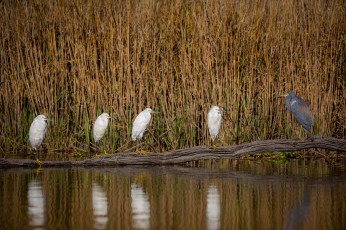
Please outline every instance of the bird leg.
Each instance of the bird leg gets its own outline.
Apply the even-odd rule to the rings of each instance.
[[[41,170],[42,170],[41,165],[35,170],[36,175],[38,175]]]
[[[112,154],[107,153],[105,149],[104,152],[105,155],[111,156]],[[104,144],[104,148],[105,148],[105,144]],[[104,142],[103,142],[104,143]]]
[[[136,151],[134,151],[140,154],[142,152],[138,150],[138,139],[136,139]]]
[[[40,168],[43,163],[37,158],[35,162],[39,164],[39,166]]]
[[[40,168],[43,163],[39,160],[38,154],[38,152],[36,149],[36,157],[37,157],[35,162],[39,164]]]
[[[145,155],[146,157],[147,155],[148,152],[144,150],[143,150],[142,146],[142,142],[140,142],[141,146],[141,153]]]
[[[138,152],[140,154],[144,154],[146,156],[148,155],[146,153],[148,152],[144,150],[142,148],[142,142],[140,142],[140,150],[137,149],[137,139],[136,142],[136,152]]]
[[[96,153],[94,157],[92,158],[96,158],[101,159],[98,157],[102,156],[98,154],[98,149],[97,142],[95,143],[96,147]]]
[[[213,138],[212,141],[213,145],[212,146],[214,150],[214,152],[217,147],[215,144],[215,140]]]
[[[100,159],[101,154],[100,156],[97,152],[93,158],[97,158]]]
[[[104,154],[110,156],[112,156],[112,154],[107,153],[105,149],[104,152]],[[106,157],[104,155],[101,160],[102,160]]]
[[[144,154],[146,157],[148,152],[144,150],[141,149],[140,152],[140,154]]]
[[[102,156],[96,153],[94,157],[92,158],[96,158],[100,159],[100,156]]]
[[[301,137],[302,125],[300,126],[299,139],[301,139]]]
[[[111,156],[112,154],[110,152],[110,154],[106,152],[106,151],[105,149],[104,154],[107,155]]]

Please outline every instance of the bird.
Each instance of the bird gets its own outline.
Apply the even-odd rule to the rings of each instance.
[[[37,149],[41,144],[45,136],[45,134],[47,130],[47,120],[52,121],[52,119],[42,114],[34,118],[33,122],[31,124],[29,131],[29,141],[32,147],[36,152],[36,157],[37,157],[36,161],[41,167],[42,162],[38,159],[38,154]]]
[[[225,110],[221,110],[218,106],[212,106],[208,113],[207,118],[209,132],[212,139],[213,144],[212,146],[214,149],[214,151],[216,147],[215,143],[215,140],[219,132],[221,124],[222,117],[221,112],[225,112]]]
[[[101,140],[105,133],[108,126],[109,120],[110,119],[114,119],[115,121],[116,117],[115,117],[110,116],[108,113],[103,113],[99,116],[98,116],[93,126],[93,135],[96,147],[96,153],[95,157],[99,157],[101,156],[97,154],[97,143]],[[105,154],[108,155],[106,152],[105,150]]]
[[[131,136],[133,141],[136,141],[136,153],[137,151],[140,155],[142,153],[146,155],[147,152],[143,150],[142,149],[142,144],[141,146],[141,150],[138,150],[138,139],[141,139],[143,136],[144,131],[145,131],[148,126],[151,119],[151,113],[160,113],[157,111],[155,111],[150,108],[146,108],[146,109],[139,113],[135,119],[133,123],[132,132]]]
[[[311,112],[305,101],[294,93],[293,91],[289,91],[284,94],[280,95],[277,95],[277,97],[285,97],[285,104],[287,109],[291,112],[292,112],[297,121],[300,123],[303,129],[308,134],[313,123],[313,117]],[[301,134],[299,134],[300,138]]]

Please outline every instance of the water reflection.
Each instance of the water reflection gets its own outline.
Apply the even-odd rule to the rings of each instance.
[[[92,200],[94,219],[94,229],[105,229],[107,225],[108,219],[108,205],[106,193],[103,191],[102,187],[97,184],[98,183],[93,183],[92,196]]]
[[[145,193],[142,188],[133,183],[134,184],[131,184],[132,214],[132,224],[134,228],[139,229],[149,229],[150,225],[150,204],[148,198],[148,197]]]
[[[217,188],[213,183],[208,189],[207,194],[207,214],[206,212],[207,218],[207,226],[209,230],[213,230],[220,229],[220,197],[219,192]]]
[[[45,219],[45,199],[41,183],[37,180],[33,179],[29,182],[28,187],[28,213],[30,220],[29,224],[35,228],[33,229],[43,229],[42,226],[44,225]]]
[[[302,229],[302,226],[306,221],[308,217],[310,205],[310,199],[308,191],[304,189],[300,198],[300,201],[298,205],[288,210],[285,220],[284,225],[284,229],[287,230]]]
[[[344,164],[328,164],[322,161],[291,161],[284,164],[261,161],[238,161],[222,161],[216,168],[191,168],[182,166],[166,167],[161,166],[151,167],[76,168],[64,169],[42,169],[38,176],[32,169],[20,169],[12,170],[0,169],[0,229],[69,229],[73,230],[86,229],[199,229],[318,229],[346,229],[346,196],[344,196],[346,184],[346,176]]]

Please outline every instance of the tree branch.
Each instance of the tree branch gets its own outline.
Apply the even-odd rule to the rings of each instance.
[[[42,167],[77,167],[100,166],[140,165],[170,165],[206,159],[227,159],[240,157],[246,155],[250,155],[267,152],[287,152],[313,148],[319,148],[333,151],[346,152],[346,140],[329,137],[312,136],[305,139],[288,139],[272,140],[254,141],[254,142],[217,148],[214,151],[212,148],[205,146],[199,146],[185,149],[181,149],[163,153],[148,153],[147,156],[136,154],[138,153],[116,153],[111,156],[104,156],[104,159],[88,159],[81,161],[44,161]],[[28,159],[8,159],[2,158],[0,161],[0,168],[21,167],[38,167],[34,160]]]

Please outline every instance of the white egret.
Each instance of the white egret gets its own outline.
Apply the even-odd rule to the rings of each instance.
[[[116,119],[116,117],[113,117],[111,116],[107,113],[103,113],[99,116],[98,116],[93,126],[93,135],[96,146],[96,152],[97,150],[97,143],[101,140],[105,133],[108,126],[109,120],[110,119]],[[95,157],[98,157],[101,156],[96,153]],[[108,155],[106,152],[104,153],[107,155]]]
[[[208,113],[207,117],[209,133],[210,133],[213,143],[214,151],[216,147],[215,142],[216,137],[218,134],[220,129],[222,117],[221,114],[221,112],[225,112],[226,111],[222,110],[217,106],[212,106],[209,112]]]
[[[151,113],[159,113],[158,111],[154,111],[150,108],[146,108],[146,109],[139,113],[135,119],[133,123],[132,132],[132,140],[135,141],[136,141],[136,152],[146,154],[146,151],[142,150],[142,146],[141,145],[141,149],[139,152],[137,145],[138,147],[138,139],[141,139],[143,136],[144,131],[145,131],[148,126],[151,119]]]
[[[36,152],[36,156],[37,156],[36,162],[41,166],[41,164],[42,164],[38,158],[38,154],[37,149],[41,144],[45,136],[45,134],[47,130],[47,120],[53,121],[49,118],[44,115],[41,114],[34,118],[34,119],[30,127],[29,134],[29,141],[32,147]]]

